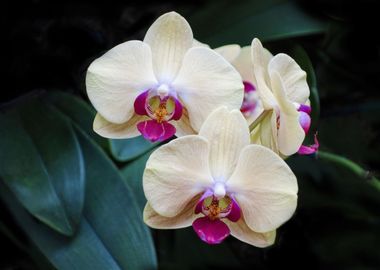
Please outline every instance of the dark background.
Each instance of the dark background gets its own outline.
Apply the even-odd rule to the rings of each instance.
[[[154,231],[160,268],[165,269],[275,269],[282,267],[309,269],[380,269],[380,193],[362,180],[343,168],[312,157],[292,157],[288,161],[299,179],[299,206],[295,216],[279,230],[276,243],[273,247],[262,249],[252,247],[230,238],[221,246],[208,246],[197,239],[191,229],[174,231]],[[187,1],[68,1],[4,1],[1,5],[1,41],[2,45],[1,66],[1,106],[33,91],[42,89],[47,91],[58,90],[74,94],[86,100],[84,76],[90,62],[107,50],[124,41],[132,39],[142,39],[146,30],[157,17],[166,11],[176,10],[197,27],[193,28],[195,38],[199,32],[201,40],[207,41],[207,29],[215,30],[214,20],[229,22],[229,9],[214,11],[209,6],[222,6],[222,2],[209,0]],[[321,104],[321,114],[317,125],[322,149],[346,156],[378,176],[380,161],[379,127],[380,95],[380,53],[379,32],[380,18],[375,1],[305,1],[294,2],[304,13],[326,24],[326,30],[321,33],[269,40],[263,44],[275,52],[287,51],[295,43],[301,45],[311,58],[316,74]],[[30,257],[19,248],[7,237],[0,234],[0,269],[37,269]],[[24,237],[6,209],[2,206],[0,219],[7,223],[20,237]],[[206,22],[195,21],[201,11],[205,9],[211,11]],[[270,20],[283,20],[289,13]],[[237,43],[247,39],[244,35]],[[240,5],[240,1],[233,1],[236,6]],[[275,6],[281,1],[273,1]]]

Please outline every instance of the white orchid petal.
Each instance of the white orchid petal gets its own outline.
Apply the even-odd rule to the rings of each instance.
[[[292,216],[296,208],[298,187],[296,177],[286,163],[277,155],[265,147],[257,145],[249,145],[244,148],[241,154],[235,171],[227,183],[227,189],[233,192],[234,196],[240,207],[248,227],[257,232],[266,232],[275,230]]]
[[[260,124],[260,144],[270,149],[276,153],[278,154],[278,143],[277,118],[276,111],[272,110],[267,113],[269,114],[265,116]]]
[[[279,151],[283,154],[287,156],[291,155],[297,152],[305,138],[305,133],[301,126],[299,122],[299,113],[292,102],[288,99],[285,93],[285,87],[279,73],[273,71],[271,74],[272,85],[273,91],[279,105],[280,109],[280,125],[278,131],[278,143]]]
[[[260,41],[256,38],[252,40],[251,49],[251,54],[253,66],[254,75],[256,83],[257,90],[262,101],[264,109],[271,109],[276,103],[275,99],[270,89],[270,81],[267,69],[268,64],[272,56],[268,51],[264,49]]]
[[[222,57],[210,49],[200,47],[196,47],[189,50],[185,56],[180,72],[172,85],[176,90],[188,111],[191,125],[195,131],[199,131],[201,126],[211,112],[221,106],[226,106],[230,109],[240,109],[243,99],[244,92],[241,78],[237,71]]]
[[[201,42],[195,39],[193,39],[193,43],[192,47],[203,47],[210,48],[210,46],[208,44],[204,43]]]
[[[214,49],[215,53],[216,52],[225,58],[228,62],[232,63],[239,55],[241,50],[241,48],[239,45],[235,44],[231,44],[229,45],[225,45]]]
[[[143,216],[144,221],[149,227],[157,229],[174,229],[183,228],[191,226],[193,221],[199,216],[194,213],[195,207],[199,200],[201,196],[197,196],[188,203],[180,213],[173,217],[167,217],[159,215],[150,205],[151,204],[147,203],[144,209]]]
[[[243,217],[236,222],[232,222],[228,220],[224,220],[228,226],[231,231],[231,235],[240,240],[251,245],[262,248],[267,247],[271,245],[275,242],[276,234],[276,230],[264,233],[259,233],[252,230],[248,227]]]
[[[95,132],[103,137],[107,138],[118,139],[123,139],[136,137],[141,135],[136,126],[140,122],[144,121],[148,119],[148,117],[134,114],[127,122],[120,124],[115,124],[108,121],[98,113],[95,118],[93,124],[93,128]]]
[[[237,70],[240,74],[243,80],[251,83],[256,87],[257,87],[257,83],[254,76],[253,66],[251,54],[251,48],[250,46],[246,46],[242,48],[241,49],[239,56],[232,62],[233,65]]]
[[[230,176],[236,166],[241,150],[250,143],[249,130],[245,119],[239,110],[234,110],[230,111],[225,107],[220,107],[209,116],[200,130],[199,135],[206,138],[210,143],[210,155],[209,159],[211,172],[215,181],[226,181]]]
[[[246,116],[246,118],[248,125],[251,125],[264,111],[263,106],[261,101],[258,96],[258,100],[256,102],[256,107],[255,107],[253,112],[248,116]]]
[[[306,72],[302,70],[298,64],[289,56],[285,54],[281,53],[273,57],[270,61],[268,67],[268,73],[278,72],[284,84],[284,88],[288,99],[292,102],[296,102],[300,104],[304,104],[308,100],[310,93],[309,87],[306,80]]]
[[[153,61],[153,67],[156,75],[160,83],[170,83],[176,76],[182,63],[182,60],[187,50],[192,47],[193,41],[193,36],[191,28],[187,21],[182,16],[175,12],[169,12],[159,17],[151,26],[145,35],[144,42],[150,45],[152,51]]]
[[[183,108],[183,112],[181,118],[177,121],[172,121],[171,123],[175,126],[176,130],[176,134],[174,134],[178,137],[181,137],[186,135],[190,135],[197,134],[191,126],[190,122],[186,108]]]
[[[153,86],[157,83],[156,79],[153,73],[151,51],[149,46],[140,41],[128,41],[113,48],[99,58],[92,62],[88,69],[86,77],[86,86],[89,99],[99,113],[106,119],[111,122],[120,124],[125,122],[133,116],[134,112],[134,102],[136,97],[142,92]]]
[[[208,186],[212,184],[212,180],[209,168],[209,163],[208,159],[209,153],[209,144],[207,140],[199,136],[193,135],[189,135],[172,141],[153,152],[147,162],[143,177],[143,185],[145,196],[152,207],[159,215],[169,217],[175,216],[184,209],[185,206],[198,194],[205,190]]]
[[[260,136],[261,134],[261,129],[260,125],[258,126],[254,129],[251,132],[250,139],[251,137],[251,143],[253,144],[257,144],[262,145]]]

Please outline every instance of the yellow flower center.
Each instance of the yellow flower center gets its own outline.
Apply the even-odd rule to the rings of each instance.
[[[166,104],[165,103],[161,103],[158,107],[154,112],[155,119],[156,119],[158,123],[160,123],[164,121],[166,116],[168,115],[168,112],[166,108]]]
[[[214,196],[209,196],[211,197],[206,198],[203,203],[203,213],[208,216],[212,221],[221,217],[221,214],[224,214],[230,211],[231,203],[231,198],[227,196],[223,197],[224,198],[219,199]]]

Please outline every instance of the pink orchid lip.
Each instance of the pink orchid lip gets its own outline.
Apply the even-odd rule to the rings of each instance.
[[[244,88],[244,92],[247,92],[245,93],[249,92],[254,91],[256,90],[255,86],[251,83],[247,81],[243,81]]]
[[[252,95],[255,90],[256,92],[256,90],[255,86],[251,83],[247,81],[243,81],[244,89],[244,97],[242,105],[240,110],[241,110],[242,113],[246,115],[250,115],[255,109],[257,104],[257,100],[252,100]]]
[[[198,202],[195,208],[195,214],[201,213],[202,211],[202,210],[204,199],[213,195],[213,191],[209,189],[207,190],[206,190]]]
[[[228,219],[233,222],[237,222],[241,217],[241,211],[240,207],[234,198],[231,196],[232,201],[231,202],[231,208],[230,212],[227,216]]]
[[[175,103],[174,112],[172,116],[169,120],[178,120],[182,117],[183,111],[183,107],[181,103],[177,98],[173,97],[171,98],[173,98]]]
[[[309,106],[304,104],[300,104],[298,110],[300,112],[304,112],[310,115],[311,111],[311,106]]]
[[[299,114],[299,122],[305,133],[306,134],[307,134],[310,128],[311,124],[311,120],[310,116],[306,113],[302,111],[300,111]]]
[[[150,90],[147,90],[142,93],[135,99],[134,106],[135,113],[139,115],[148,115],[146,111],[145,104],[146,104],[149,93]]]
[[[298,151],[298,154],[303,155],[310,155],[316,153],[318,151],[320,144],[319,146],[319,142],[317,138],[317,132],[314,136],[314,144],[313,144],[309,146],[301,145],[301,146]]]
[[[140,122],[137,124],[137,128],[143,136],[146,139],[152,142],[163,141],[164,141],[170,138],[174,135],[176,131],[175,127],[171,124],[167,122],[158,123],[156,120],[148,120],[146,121]]]
[[[134,105],[135,113],[139,115],[145,115],[152,119],[140,122],[137,124],[137,128],[143,136],[146,139],[152,142],[164,141],[173,136],[176,132],[176,128],[167,121],[178,120],[182,117],[183,107],[180,101],[175,96],[167,96],[163,97],[156,95],[156,91],[149,89],[139,95],[135,100]],[[151,102],[157,105],[151,105]],[[171,105],[171,109],[167,108]]]
[[[194,221],[192,225],[194,230],[200,238],[200,239],[209,244],[217,244],[221,243],[224,239],[230,235],[230,231],[227,225],[219,219],[212,220],[207,217],[200,217]]]
[[[214,193],[211,189],[207,189],[204,193],[198,202],[194,210],[195,214],[201,213],[205,216],[199,218],[194,221],[192,225],[194,230],[201,239],[205,242],[209,244],[218,244],[222,242],[230,233],[228,226],[220,219],[224,218],[228,218],[231,222],[237,222],[241,217],[241,210],[238,204],[232,195],[228,195],[220,199],[230,201],[228,205],[222,206],[221,207],[219,199],[215,197]],[[208,202],[207,206],[204,205],[205,199],[212,200],[212,202]],[[216,207],[214,209],[212,205],[216,202]]]
[[[308,134],[311,124],[311,119],[310,115],[311,111],[311,107],[307,105],[303,104],[300,104],[298,109],[299,113],[299,122],[305,133],[306,134]],[[319,147],[319,143],[317,137],[317,132],[314,136],[314,144],[307,146],[302,144],[297,152],[297,153],[301,155],[309,155],[313,154],[318,151]]]

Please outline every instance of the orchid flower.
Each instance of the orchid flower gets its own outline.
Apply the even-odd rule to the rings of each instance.
[[[252,133],[252,141],[270,148],[274,151],[282,156],[288,156],[296,153],[299,149],[305,137],[305,131],[303,127],[308,125],[307,131],[310,125],[310,119],[309,114],[311,109],[308,105],[308,100],[310,93],[308,85],[306,81],[306,74],[294,60],[288,55],[281,53],[274,56],[262,46],[258,39],[254,39],[251,46],[253,67],[253,73],[259,95],[266,115],[260,124]],[[303,121],[309,121],[308,124]]]
[[[190,135],[175,139],[153,152],[147,162],[143,177],[143,187],[147,202],[144,211],[144,222],[152,228],[165,229],[171,229],[187,227],[192,225],[198,236],[204,241],[210,244],[216,244],[221,242],[230,234],[242,241],[258,247],[265,247],[274,244],[276,229],[292,216],[296,208],[298,187],[296,177],[284,161],[277,155],[263,146],[250,144],[250,136],[248,126],[244,117],[238,109],[230,111],[222,106],[210,115],[202,126],[198,135]]]
[[[148,30],[143,41],[134,40],[123,43],[113,48],[90,64],[86,78],[86,85],[88,97],[98,112],[94,121],[94,130],[102,136],[110,138],[131,138],[141,134],[147,139],[153,142],[166,140],[175,134],[181,136],[198,132],[203,122],[212,111],[222,105],[232,109],[240,107],[243,99],[243,86],[239,73],[222,57],[209,48],[193,46],[193,34],[188,22],[181,16],[173,11],[163,15],[156,20]]]
[[[238,44],[231,44],[230,45],[226,45],[213,49],[221,55],[234,66],[241,76],[243,81],[244,87],[244,97],[242,105],[240,110],[247,119],[248,125],[255,121],[262,112],[262,106],[257,91],[255,78],[253,74],[253,65],[251,55],[251,46],[246,46],[241,48]]]

